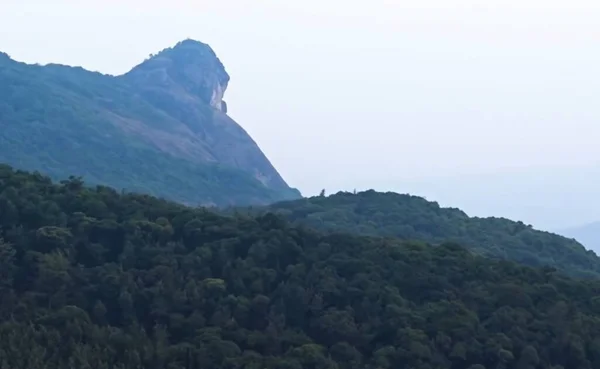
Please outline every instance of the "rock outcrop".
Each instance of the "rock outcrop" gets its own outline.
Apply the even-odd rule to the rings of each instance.
[[[142,135],[151,134],[150,140],[161,137],[161,147],[176,155],[185,156],[194,161],[223,163],[244,170],[266,186],[283,190],[288,187],[246,131],[226,114],[228,107],[223,98],[229,83],[230,77],[223,64],[209,45],[193,40],[185,40],[172,47],[163,50],[134,68],[122,77],[147,101],[176,119],[184,125],[176,124],[170,130],[176,127],[178,132],[171,132],[167,135],[163,132],[145,131]]]
[[[173,47],[165,49],[134,68],[124,76],[139,86],[154,87],[171,90],[175,93],[188,94],[200,98],[203,102],[220,111],[225,111],[223,102],[223,98],[229,82],[230,78],[222,63],[209,45],[189,39],[179,43]]]
[[[227,115],[227,105],[223,100],[230,78],[220,60],[208,45],[192,40],[185,40],[152,56],[123,76],[111,76],[62,65],[33,66],[14,61],[4,54],[0,55],[0,113],[2,128],[0,132],[0,161],[22,169],[39,171],[60,180],[72,174],[83,176],[88,182],[107,185],[132,191],[148,193],[194,205],[202,204],[227,205],[260,204],[300,197],[300,192],[289,187],[246,131]]]

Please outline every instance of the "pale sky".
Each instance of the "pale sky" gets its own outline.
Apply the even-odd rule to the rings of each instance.
[[[600,2],[577,0],[451,0],[285,0],[158,1],[154,0],[0,0],[0,49],[19,61],[76,65],[110,74],[122,74],[149,55],[188,37],[211,44],[233,79],[225,96],[231,115],[249,132],[289,184],[310,196],[324,188],[329,192],[368,188],[420,194],[474,214],[506,216],[551,229],[600,219],[600,186],[590,186],[586,172],[598,174],[600,126]]]

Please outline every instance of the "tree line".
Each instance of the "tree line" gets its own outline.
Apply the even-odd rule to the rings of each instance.
[[[370,369],[403,368],[410,369],[563,369],[600,367],[600,282],[570,278],[550,267],[534,268],[503,260],[487,259],[451,242],[433,246],[426,243],[319,231],[295,224],[276,214],[222,216],[206,209],[193,209],[145,195],[123,194],[106,187],[89,188],[77,177],[56,184],[43,175],[0,167],[0,368],[87,368]]]

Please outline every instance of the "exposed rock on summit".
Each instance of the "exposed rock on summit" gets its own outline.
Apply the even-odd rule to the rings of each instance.
[[[14,61],[5,54],[0,55],[0,161],[22,169],[39,171],[56,179],[63,179],[71,175],[83,176],[87,182],[156,195],[192,205],[225,205],[262,204],[300,197],[300,192],[289,187],[246,131],[227,115],[227,105],[223,100],[230,78],[219,58],[208,45],[192,40],[185,40],[152,56],[122,76],[112,76],[61,65],[30,65]]]
[[[209,45],[193,40],[188,39],[151,57],[121,77],[134,87],[143,98],[181,123],[168,127],[168,134],[161,127],[161,132],[156,132],[153,128],[138,133],[157,143],[165,150],[175,155],[188,157],[192,161],[219,163],[238,168],[250,173],[255,179],[268,187],[283,189],[288,187],[246,131],[227,115],[227,104],[222,100],[230,80],[223,64]]]
[[[185,93],[199,98],[205,103],[220,111],[226,112],[223,97],[228,85],[230,78],[222,63],[209,45],[189,39],[179,43],[173,47],[165,49],[131,70],[126,77],[138,85],[148,88],[153,87],[170,90],[174,93]]]

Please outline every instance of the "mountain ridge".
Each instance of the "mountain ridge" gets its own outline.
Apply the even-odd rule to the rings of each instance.
[[[554,233],[537,230],[523,222],[497,217],[470,217],[462,210],[455,208],[442,208],[439,204],[414,195],[369,190],[357,193],[341,192],[328,196],[320,196],[276,203],[263,207],[255,207],[248,209],[229,209],[230,212],[249,212],[253,214],[271,212],[284,218],[297,225],[304,225],[321,230],[332,232],[352,233],[368,236],[389,237],[407,240],[416,240],[436,244],[447,242],[456,242],[485,257],[509,260],[536,267],[549,266],[578,276],[589,277],[600,277],[600,258],[576,241]]]
[[[0,60],[0,119],[5,129],[0,134],[0,161],[27,170],[40,170],[58,180],[73,175],[83,176],[90,182],[161,196],[191,205],[264,204],[284,199],[299,198],[300,194],[296,189],[290,188],[246,131],[226,114],[226,105],[222,100],[230,78],[220,60],[208,45],[192,40],[185,40],[158,53],[121,76],[112,76],[75,67],[53,64],[43,66],[17,62],[6,56]]]

